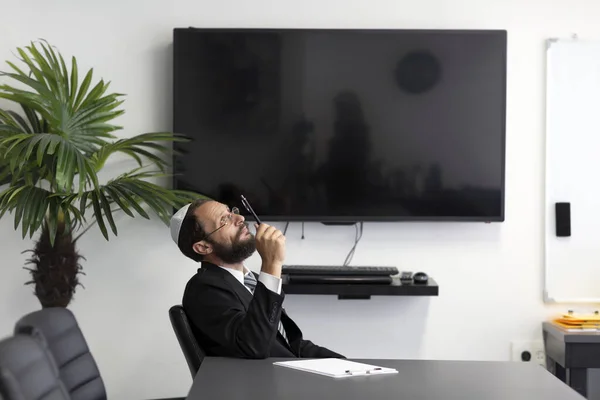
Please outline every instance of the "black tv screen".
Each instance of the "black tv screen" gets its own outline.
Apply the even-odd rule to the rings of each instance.
[[[240,209],[240,194],[247,198],[258,215],[269,221],[311,221],[334,222],[371,221],[504,221],[505,114],[506,110],[506,31],[486,31],[242,29],[213,29],[179,28],[174,30],[174,131],[192,138],[191,142],[176,147],[185,154],[175,158],[175,187],[200,193]]]

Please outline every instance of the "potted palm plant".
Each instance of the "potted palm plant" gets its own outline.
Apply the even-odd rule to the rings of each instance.
[[[22,237],[38,235],[28,263],[35,294],[43,307],[66,307],[71,301],[79,282],[78,276],[82,271],[80,255],[76,247],[78,239],[93,226],[97,226],[106,240],[118,233],[114,213],[120,211],[131,217],[138,215],[148,219],[153,215],[168,223],[172,211],[198,196],[192,193],[165,188],[151,181],[167,175],[173,141],[184,141],[185,137],[167,132],[147,133],[119,140],[114,133],[123,128],[113,124],[113,120],[121,115],[122,94],[107,92],[109,84],[101,79],[95,83],[91,68],[80,81],[76,57],[72,57],[69,69],[60,53],[44,40],[17,49],[22,66],[6,61],[11,70],[0,74],[0,98],[21,108],[22,112],[0,110],[0,216],[14,215],[14,228],[21,231]],[[137,161],[137,168],[123,173],[104,183],[99,182],[98,174],[112,154],[120,153]]]

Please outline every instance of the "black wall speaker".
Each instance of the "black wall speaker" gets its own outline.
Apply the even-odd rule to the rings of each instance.
[[[556,237],[567,237],[571,236],[571,218],[570,214],[571,212],[570,208],[570,203],[566,202],[559,202],[555,204],[556,224]]]

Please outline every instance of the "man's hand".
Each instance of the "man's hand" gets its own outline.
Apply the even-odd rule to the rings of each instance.
[[[256,240],[256,248],[262,260],[262,266],[261,271],[279,278],[281,277],[281,271],[285,257],[285,237],[281,231],[262,222],[260,225],[255,224],[257,231],[255,236]]]

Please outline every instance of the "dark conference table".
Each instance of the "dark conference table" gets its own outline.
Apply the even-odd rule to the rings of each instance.
[[[187,400],[219,399],[226,400],[296,400],[305,399],[352,400],[406,399],[413,400],[508,400],[584,400],[584,398],[542,367],[534,363],[466,361],[382,360],[353,360],[360,362],[397,369],[399,374],[372,376],[359,376],[337,379],[273,365],[274,361],[284,361],[284,359],[248,360],[207,357],[203,362],[195,378]]]

